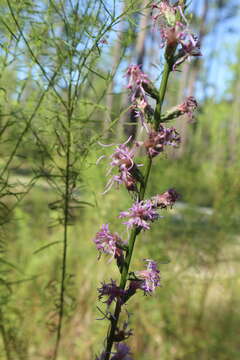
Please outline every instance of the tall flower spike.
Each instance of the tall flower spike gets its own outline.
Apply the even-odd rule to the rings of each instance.
[[[135,227],[133,226],[139,227],[145,230],[150,229],[150,227],[149,223],[152,222],[160,217],[150,200],[145,200],[147,201],[143,201],[135,203],[129,210],[130,211],[121,212],[119,216],[121,218],[129,217],[129,220],[123,223],[123,224],[127,225],[128,229],[129,228]]]
[[[159,213],[161,209],[171,208],[179,196],[173,188],[148,200],[144,200],[152,164],[152,158],[162,152],[167,145],[176,146],[180,143],[180,136],[174,127],[166,128],[161,125],[165,122],[171,120],[185,113],[191,117],[196,105],[195,99],[189,96],[183,104],[176,106],[165,114],[158,108],[159,102],[164,103],[169,75],[176,66],[189,57],[199,55],[199,42],[196,36],[192,34],[188,27],[188,23],[184,15],[185,1],[175,0],[160,0],[152,5],[155,24],[159,25],[163,46],[166,45],[165,56],[166,64],[174,67],[164,66],[161,83],[158,89],[149,81],[147,75],[142,72],[140,67],[136,65],[131,65],[126,72],[129,79],[128,87],[131,91],[131,104],[130,108],[146,127],[148,137],[146,141],[136,142],[134,149],[129,149],[126,143],[118,145],[111,157],[111,166],[108,176],[114,168],[118,170],[118,174],[114,173],[109,182],[109,187],[114,182],[125,185],[127,189],[135,189],[138,201],[129,209],[120,213],[119,218],[124,219],[124,224],[129,228],[133,228],[129,240],[128,247],[123,243],[119,245],[118,234],[112,234],[107,227],[102,229],[95,238],[95,242],[100,251],[116,257],[117,251],[123,250],[116,260],[121,276],[118,287],[113,279],[108,283],[103,282],[99,290],[99,299],[104,301],[107,305],[107,312],[103,314],[110,322],[105,345],[105,349],[98,360],[132,360],[130,349],[124,342],[131,332],[126,325],[119,326],[120,317],[124,306],[127,304],[128,300],[140,290],[146,295],[151,295],[160,285],[160,273],[156,262],[150,259],[145,259],[146,267],[142,270],[134,272],[129,272],[136,239],[140,232],[150,228],[152,222],[160,218]],[[148,156],[144,176],[134,161],[135,149],[139,146],[144,146]],[[155,110],[151,110],[147,102],[147,95],[156,100]],[[116,302],[115,310],[111,314],[109,306]],[[115,350],[112,349],[115,342]]]

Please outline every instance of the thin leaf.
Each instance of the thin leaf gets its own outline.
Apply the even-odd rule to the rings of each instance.
[[[56,241],[51,243],[50,243],[41,247],[33,252],[33,254],[36,254],[52,246],[53,245],[60,243],[62,243],[62,241]]]
[[[18,268],[18,266],[8,261],[3,259],[4,258],[0,258],[0,262],[6,265],[7,265],[12,268],[23,274],[23,271]]]

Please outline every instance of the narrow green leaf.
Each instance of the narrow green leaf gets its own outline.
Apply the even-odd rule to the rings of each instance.
[[[23,274],[23,271],[22,270],[18,268],[18,266],[8,261],[3,259],[4,258],[0,258],[0,263],[7,265],[12,268]]]
[[[52,246],[53,245],[60,243],[62,243],[62,241],[55,241],[53,242],[48,244],[41,247],[33,252],[33,254],[36,254]]]

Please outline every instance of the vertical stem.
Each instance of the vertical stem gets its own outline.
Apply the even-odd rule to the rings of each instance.
[[[152,164],[152,158],[150,157],[148,157],[146,165],[146,169],[144,179],[144,186],[141,186],[140,191],[139,201],[142,201],[144,198],[145,193],[149,177]]]
[[[64,228],[63,241],[62,264],[61,284],[60,295],[60,299],[59,320],[57,330],[57,335],[55,347],[54,351],[53,360],[57,360],[59,348],[61,338],[63,318],[64,314],[65,296],[65,286],[67,270],[67,257],[68,235],[69,207],[70,196],[71,166],[71,148],[72,144],[71,135],[71,127],[73,110],[72,99],[72,58],[70,53],[70,82],[68,88],[68,98],[67,117],[66,140],[66,153],[65,176],[64,205],[63,211],[64,217]]]
[[[2,337],[2,339],[7,360],[12,360],[11,351],[9,342],[8,338],[4,325],[4,319],[2,310],[0,307],[0,330]]]
[[[70,180],[70,171],[71,165],[70,161],[71,141],[71,130],[70,132],[71,124],[72,112],[68,110],[68,114],[67,143],[66,162],[65,171],[65,180],[64,203],[64,222],[63,226],[64,226],[63,242],[62,265],[61,283],[60,296],[60,300],[59,319],[57,331],[57,336],[53,359],[56,360],[58,356],[59,344],[60,344],[62,327],[63,317],[64,313],[65,293],[66,270],[67,266],[67,256],[68,234],[68,216],[69,210]]]
[[[166,61],[164,67],[164,69],[162,79],[159,90],[159,98],[158,98],[155,110],[154,116],[155,130],[158,130],[159,125],[161,121],[161,117],[162,107],[166,91],[168,81],[170,72],[171,72],[171,67],[168,61]]]
[[[59,321],[57,331],[57,336],[53,359],[57,359],[59,346],[60,341],[61,337],[62,324],[64,312],[64,306],[65,284],[66,273],[67,261],[67,251],[68,229],[68,222],[69,200],[69,185],[70,163],[70,129],[68,129],[68,133],[67,138],[68,139],[66,165],[65,185],[64,204],[64,228],[63,243],[62,266],[61,285],[60,296],[60,300]]]

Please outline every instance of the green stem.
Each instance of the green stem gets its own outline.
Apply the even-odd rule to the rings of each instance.
[[[71,180],[71,170],[72,166],[71,161],[71,156],[72,138],[71,129],[73,112],[72,101],[72,68],[70,68],[70,81],[68,89],[68,103],[67,116],[66,139],[66,153],[65,174],[64,179],[65,185],[64,196],[63,194],[64,200],[63,215],[64,221],[63,225],[64,229],[63,240],[62,265],[60,295],[59,316],[58,320],[56,341],[54,351],[53,358],[51,359],[55,360],[58,358],[59,348],[62,335],[62,330],[64,313],[66,284],[67,266],[68,235],[69,219],[69,207],[71,192],[70,186]],[[71,60],[70,65],[71,67]]]
[[[144,198],[145,193],[149,177],[152,164],[152,158],[150,157],[148,157],[146,165],[146,170],[144,178],[144,184],[145,185],[141,186],[140,190],[139,201],[142,201]]]
[[[164,67],[163,74],[159,90],[159,94],[155,110],[154,117],[154,123],[155,130],[157,130],[161,119],[162,105],[165,97],[169,76],[172,68],[171,59],[175,50],[175,48],[170,59],[166,56],[166,62]],[[128,249],[126,253],[125,259],[121,275],[120,286],[121,289],[125,289],[128,278],[129,269],[133,253],[135,242],[137,235],[141,232],[136,228],[134,228],[131,233]],[[107,343],[105,353],[105,360],[109,360],[111,353],[112,348],[114,341],[115,332],[117,327],[118,321],[121,311],[121,303],[118,299],[115,309],[113,317],[111,318],[111,322],[109,332],[107,338]],[[148,157],[144,179],[144,182],[140,185],[139,201],[142,201],[144,198],[147,186],[152,164],[152,158]]]
[[[164,69],[161,84],[160,83],[159,95],[155,110],[154,116],[155,130],[159,130],[158,129],[161,119],[161,117],[162,107],[166,91],[168,81],[170,72],[171,72],[171,68],[169,63],[167,60],[164,66],[164,67]]]
[[[2,339],[5,352],[7,360],[11,360],[13,359],[11,353],[10,341],[9,341],[8,337],[4,324],[4,319],[2,310],[0,307],[0,332],[2,336]]]

